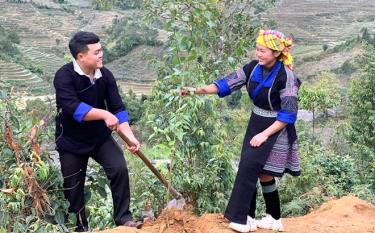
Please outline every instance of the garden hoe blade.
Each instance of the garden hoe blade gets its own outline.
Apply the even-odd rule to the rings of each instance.
[[[177,209],[181,209],[185,206],[186,202],[181,193],[178,192],[161,174],[152,164],[148,159],[143,153],[143,152],[139,150],[139,151],[136,152],[136,154],[146,165],[154,174],[164,185],[167,189],[169,194],[171,194],[175,199],[171,200],[167,205],[167,209],[175,208]],[[130,141],[123,133],[119,131],[118,133],[120,137],[124,140],[126,144],[130,146],[132,145]]]

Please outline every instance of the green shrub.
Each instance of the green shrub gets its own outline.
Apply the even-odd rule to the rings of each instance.
[[[375,51],[373,47],[366,45],[366,52],[361,60],[363,61],[360,65],[360,69],[361,73],[359,78],[354,78],[351,84],[350,95],[350,99],[351,103],[350,108],[350,122],[351,130],[349,135],[349,139],[353,144],[356,154],[356,159],[359,160],[359,165],[362,172],[360,173],[363,183],[367,184],[367,182],[374,191],[375,189],[375,132],[374,128],[375,122],[375,64],[374,66],[375,58]]]
[[[50,140],[53,135],[49,129],[52,126],[48,124],[46,129],[40,129],[35,142],[30,142],[29,137],[31,128],[34,124],[25,112],[18,112],[14,104],[9,100],[1,98],[0,103],[1,114],[0,121],[2,126],[0,130],[1,137],[0,144],[0,170],[1,174],[0,183],[1,190],[0,195],[0,228],[8,232],[68,232],[68,227],[65,223],[65,215],[67,211],[68,203],[63,199],[62,184],[62,177],[58,168],[49,157],[48,153],[38,150],[41,141]]]

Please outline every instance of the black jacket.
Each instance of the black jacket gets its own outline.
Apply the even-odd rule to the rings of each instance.
[[[56,92],[56,105],[57,109],[55,137],[57,150],[65,151],[77,154],[86,154],[93,150],[96,146],[100,145],[111,135],[111,131],[107,128],[103,120],[91,121],[81,121],[85,114],[89,111],[89,107],[106,109],[115,115],[122,112],[127,114],[119,93],[114,76],[108,69],[104,67],[100,69],[103,76],[92,83],[86,75],[79,75],[75,70],[72,62],[63,66],[57,71],[53,82]]]

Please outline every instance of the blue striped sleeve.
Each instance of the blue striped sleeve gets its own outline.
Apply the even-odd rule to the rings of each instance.
[[[81,123],[83,120],[83,119],[85,116],[93,107],[83,102],[80,102],[80,103],[73,114],[73,119]]]
[[[121,111],[116,114],[115,115],[119,121],[119,124],[121,124],[125,122],[128,122],[129,121],[129,117],[127,112],[125,111]]]
[[[214,82],[214,83],[218,88],[218,96],[222,98],[223,97],[227,96],[231,94],[231,91],[227,80],[223,79],[221,79]]]
[[[282,111],[278,111],[276,119],[285,123],[292,124],[294,124],[295,123],[297,119],[297,115],[296,113],[283,111],[281,110]]]

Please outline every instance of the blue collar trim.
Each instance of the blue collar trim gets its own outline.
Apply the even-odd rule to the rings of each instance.
[[[252,77],[251,76],[251,81],[253,81],[259,83],[255,90],[251,93],[251,99],[254,100],[256,100],[255,99],[259,93],[260,90],[264,87],[270,88],[279,71],[279,70],[281,67],[281,63],[280,61],[276,61],[276,62],[270,73],[269,73],[265,79],[263,79],[263,66],[261,65],[259,65],[256,67]]]

